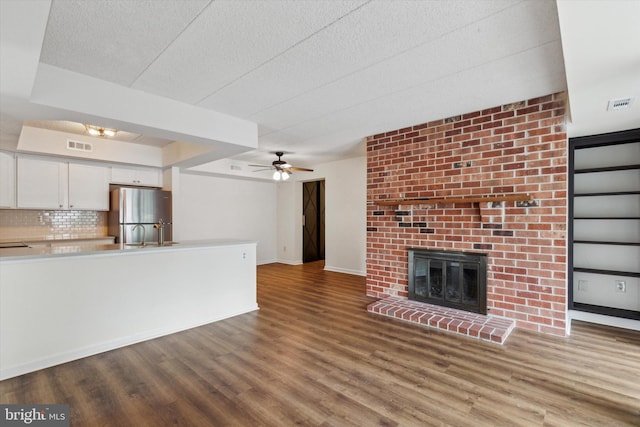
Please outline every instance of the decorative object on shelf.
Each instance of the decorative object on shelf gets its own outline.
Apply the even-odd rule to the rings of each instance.
[[[278,152],[273,152],[279,158],[272,162],[271,166],[265,165],[248,165],[253,167],[257,167],[262,168],[254,171],[255,172],[274,169],[273,179],[277,181],[284,181],[288,180],[293,171],[309,172],[313,172],[313,169],[295,167],[280,158],[284,155],[284,152]]]
[[[85,127],[87,131],[91,136],[104,137],[113,137],[119,132],[115,129],[101,127],[85,124]]]

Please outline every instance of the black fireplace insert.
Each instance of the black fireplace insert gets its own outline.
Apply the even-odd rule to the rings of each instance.
[[[487,258],[486,254],[432,250],[417,248],[410,248],[408,252],[409,260],[409,299],[464,310],[481,314],[487,314],[486,301],[486,275]]]

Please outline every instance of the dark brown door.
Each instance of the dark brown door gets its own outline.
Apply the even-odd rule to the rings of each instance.
[[[322,179],[321,181],[303,182],[303,213],[304,217],[303,234],[303,262],[309,262],[325,259],[324,230],[324,193],[325,183]]]

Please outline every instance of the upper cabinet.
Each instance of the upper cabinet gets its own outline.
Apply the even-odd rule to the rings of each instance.
[[[28,209],[59,209],[66,208],[68,203],[67,186],[67,164],[59,161],[44,159],[25,157],[18,157],[17,162],[17,207]]]
[[[69,179],[68,183],[69,195],[69,209],[90,210],[100,210],[105,211],[109,210],[109,192],[108,167],[84,164],[69,163]]]
[[[16,174],[15,157],[12,153],[0,152],[0,208],[16,208],[16,193],[15,178]]]
[[[162,173],[160,169],[147,167],[113,167],[87,162],[73,162],[63,159],[18,154],[17,160],[15,154],[0,151],[0,208],[71,210],[90,210],[109,211],[109,183],[128,185],[156,187],[162,187]]]
[[[111,167],[111,183],[116,184],[157,187],[162,187],[162,175],[160,169],[142,167],[138,168],[128,167]]]
[[[103,166],[70,163],[51,159],[26,157],[18,157],[17,164],[17,207],[25,209],[68,209],[91,210],[109,210],[108,185],[108,168]]]

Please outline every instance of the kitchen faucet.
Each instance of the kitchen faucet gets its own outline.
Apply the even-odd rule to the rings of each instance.
[[[157,233],[158,239],[158,246],[164,246],[164,227],[165,223],[161,217],[158,222],[158,223],[154,224],[154,228],[158,230],[158,235]]]
[[[142,227],[143,231],[142,236],[142,245],[140,246],[145,246],[145,240],[146,230],[143,224],[136,224],[132,229],[131,231],[132,235],[133,235],[137,227]]]

